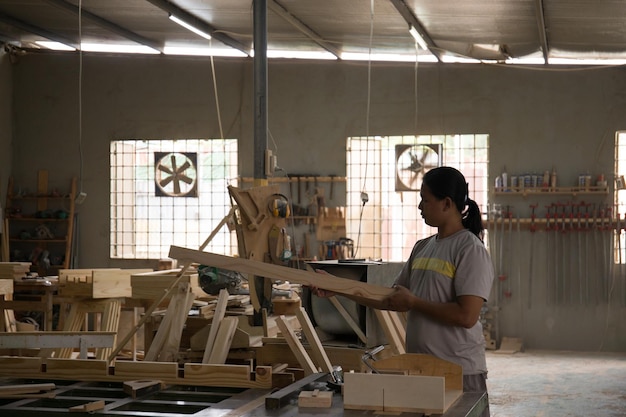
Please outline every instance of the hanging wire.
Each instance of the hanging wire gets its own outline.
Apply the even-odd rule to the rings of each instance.
[[[371,58],[374,26],[374,0],[370,0],[370,26],[368,52],[367,79],[367,93],[366,104],[365,139],[366,143],[365,156],[365,164],[363,176],[363,180],[360,197],[362,202],[360,209],[358,226],[357,237],[354,253],[354,257],[356,257],[360,248],[360,243],[362,227],[362,220],[365,204],[369,199],[366,193],[366,187],[368,174],[369,160],[369,145],[370,141],[369,128],[370,115],[371,95],[371,68],[372,62]]]
[[[82,131],[82,94],[83,72],[83,62],[82,39],[82,0],[79,0],[78,9],[78,13],[79,49],[79,65],[78,88],[78,137],[79,159],[79,193],[82,193],[83,189],[83,164]]]

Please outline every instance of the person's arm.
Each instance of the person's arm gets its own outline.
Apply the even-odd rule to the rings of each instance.
[[[396,291],[390,296],[383,300],[385,309],[393,310],[402,312],[412,310],[416,311],[432,319],[447,325],[468,328],[474,327],[479,318],[480,312],[484,302],[482,297],[470,295],[458,296],[455,302],[441,303],[428,301],[417,297],[410,292],[407,288],[400,286],[395,286]]]

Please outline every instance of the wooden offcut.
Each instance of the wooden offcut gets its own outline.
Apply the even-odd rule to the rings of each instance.
[[[298,397],[298,407],[319,408],[330,408],[332,404],[333,391],[321,391],[318,389],[311,391],[301,391]]]
[[[164,384],[159,380],[136,380],[132,381],[125,381],[123,384],[123,391],[134,399],[151,393],[157,392],[164,388]]]
[[[463,392],[462,366],[426,354],[405,354],[394,356],[376,361],[375,365],[380,374],[364,373],[344,373],[344,409],[371,410],[389,412],[419,412],[427,414],[443,414],[459,399]]]
[[[103,400],[96,400],[98,401],[94,401],[84,404],[71,407],[68,410],[71,412],[93,412],[95,411],[104,409],[105,405],[105,401]]]
[[[169,254],[171,258],[196,262],[201,264],[268,278],[283,280],[332,291],[339,294],[381,301],[394,292],[391,288],[369,284],[354,280],[337,277],[330,274],[323,274],[285,267],[248,259],[232,257],[175,246],[171,246]]]

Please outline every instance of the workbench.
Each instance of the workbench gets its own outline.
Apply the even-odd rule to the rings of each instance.
[[[37,311],[43,313],[42,327],[41,330],[49,331],[53,331],[54,315],[53,310],[54,300],[58,292],[59,285],[57,280],[51,279],[39,279],[35,280],[14,281],[13,300],[6,300],[4,295],[0,295],[0,314],[6,309],[11,309],[15,311]]]
[[[312,416],[352,417],[386,415],[384,412],[378,413],[371,411],[344,410],[341,395],[334,392],[332,408],[299,408],[297,404],[297,395],[283,397],[285,401],[279,409],[266,409],[266,398],[274,394],[268,390],[212,387],[180,386],[169,386],[162,390],[133,399],[123,391],[123,384],[119,382],[93,382],[59,381],[1,378],[0,386],[33,383],[52,382],[57,385],[54,398],[0,399],[0,415],[9,415],[13,417],[64,417],[85,415],[98,416],[130,416],[173,417],[183,416],[206,417],[271,417]],[[442,417],[478,417],[487,405],[488,401],[486,393],[464,393],[459,399]],[[95,401],[104,400],[106,408],[88,413],[82,412],[68,412],[69,408]],[[308,389],[326,389],[326,385],[323,381],[327,374],[305,388]],[[393,415],[408,416],[423,416],[418,413],[402,413]]]

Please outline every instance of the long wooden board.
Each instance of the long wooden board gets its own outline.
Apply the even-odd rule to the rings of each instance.
[[[354,280],[337,277],[330,274],[321,274],[262,262],[248,259],[232,257],[175,246],[170,246],[169,258],[189,261],[220,268],[263,277],[288,281],[332,291],[336,293],[381,301],[393,292],[392,288],[368,284]]]

